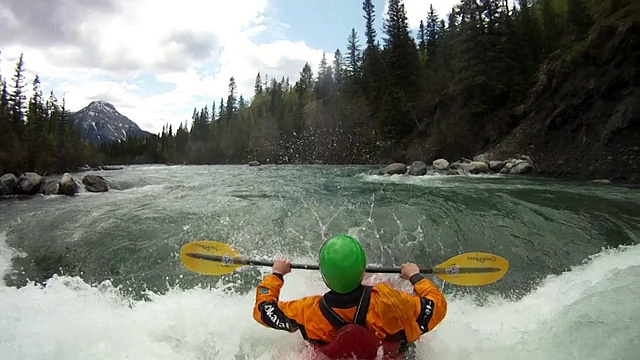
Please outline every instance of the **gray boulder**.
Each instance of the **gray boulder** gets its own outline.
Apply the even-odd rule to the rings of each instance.
[[[15,194],[18,182],[18,180],[14,174],[10,173],[6,174],[5,174],[0,177],[0,196],[3,195],[10,195]]]
[[[450,169],[459,169],[468,173],[474,174],[485,173],[489,173],[489,168],[487,163],[479,161],[473,161],[469,162],[457,162],[450,165]]]
[[[79,187],[73,178],[69,173],[65,173],[62,177],[58,184],[58,194],[72,196],[79,192]]]
[[[387,175],[401,174],[405,174],[407,172],[407,168],[405,164],[399,163],[392,163],[381,170],[381,173]]]
[[[511,174],[526,174],[531,173],[534,169],[533,165],[528,162],[525,161],[517,164],[511,168],[510,173]]]
[[[44,179],[36,173],[32,172],[24,172],[18,179],[18,183],[17,187],[19,192],[26,195],[33,195],[38,193],[42,184]]]
[[[416,176],[421,176],[426,175],[427,171],[427,165],[422,161],[414,161],[411,165],[409,171],[409,175]]]
[[[449,168],[450,164],[446,159],[440,158],[441,159],[437,159],[432,162],[433,167],[437,170],[446,170]]]
[[[59,186],[59,182],[57,179],[53,179],[49,178],[44,180],[42,185],[41,186],[40,193],[44,195],[54,195],[58,194]]]
[[[92,192],[105,192],[109,189],[108,185],[106,181],[102,176],[96,175],[86,175],[82,180],[82,182],[87,190],[87,191]]]
[[[505,165],[505,161],[489,161],[488,164],[490,170],[494,172],[500,172]]]

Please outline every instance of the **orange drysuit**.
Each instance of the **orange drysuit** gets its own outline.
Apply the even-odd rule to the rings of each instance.
[[[432,330],[444,319],[447,309],[447,302],[441,291],[428,279],[419,274],[414,275],[410,280],[414,287],[415,295],[395,289],[384,283],[379,283],[371,287],[362,285],[348,294],[341,294],[330,291],[322,295],[316,295],[290,301],[279,301],[280,290],[284,283],[283,275],[273,273],[266,276],[257,288],[253,316],[256,321],[265,326],[290,332],[300,331],[305,340],[318,345],[330,343],[338,333],[338,329],[331,323],[337,321],[328,312],[332,311],[341,318],[344,323],[356,323],[356,308],[365,301],[370,301],[364,306],[366,313],[357,314],[367,328],[381,340],[396,341],[406,344],[415,342],[422,334]]]

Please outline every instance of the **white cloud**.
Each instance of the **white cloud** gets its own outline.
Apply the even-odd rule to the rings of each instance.
[[[264,81],[265,75],[279,79],[283,76],[290,76],[293,81],[297,79],[304,63],[308,61],[312,69],[317,69],[319,62],[322,57],[322,50],[311,49],[305,43],[283,40],[271,43],[258,45],[246,39],[238,39],[234,46],[228,48],[220,57],[221,69],[215,78],[216,85],[224,84],[224,91],[227,91],[227,87],[230,77],[234,76],[239,92],[246,94],[252,94],[257,72],[259,70]]]
[[[280,41],[258,45],[252,38],[269,28],[270,23],[264,16],[269,0],[240,0],[220,2],[193,0],[185,0],[178,2],[143,0],[132,2],[121,0],[66,0],[46,24],[33,17],[24,7],[34,7],[33,13],[53,12],[42,3],[17,0],[0,0],[11,3],[0,11],[0,20],[11,20],[13,25],[0,41],[2,75],[10,80],[17,57],[24,51],[27,81],[31,82],[35,73],[40,74],[45,92],[54,91],[59,98],[64,94],[69,110],[78,110],[92,100],[103,99],[113,103],[119,111],[139,124],[144,129],[157,133],[166,122],[177,125],[190,117],[194,106],[203,106],[226,96],[230,76],[234,76],[240,92],[249,98],[252,94],[255,76],[258,71],[271,77],[289,76],[294,82],[306,60],[316,69],[323,50],[312,49],[303,42]],[[163,86],[151,88],[139,79],[152,77]],[[26,27],[31,30],[25,32],[19,30]],[[76,14],[74,18],[69,18],[69,13]]]

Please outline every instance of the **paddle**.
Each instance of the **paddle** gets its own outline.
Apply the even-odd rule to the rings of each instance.
[[[421,273],[434,275],[443,280],[456,285],[467,286],[477,286],[490,284],[502,278],[510,266],[507,260],[495,254],[480,252],[470,252],[455,256],[432,268],[421,269]],[[220,242],[201,240],[188,243],[181,247],[180,258],[185,267],[191,271],[207,275],[222,275],[230,273],[245,265],[264,266],[272,266],[274,262],[252,259],[244,257],[228,245]],[[372,273],[400,273],[400,268],[372,267],[367,267],[365,271]],[[291,263],[291,269],[319,270],[319,265],[297,264]]]

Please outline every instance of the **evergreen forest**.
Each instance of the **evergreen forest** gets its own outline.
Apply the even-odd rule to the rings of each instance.
[[[40,88],[40,78],[24,79],[24,59],[19,60],[11,77],[0,77],[0,169],[4,172],[36,171],[41,173],[65,171],[86,164],[173,163],[204,164],[244,163],[255,160],[264,163],[375,163],[407,160],[417,146],[426,151],[423,161],[439,157],[469,156],[497,141],[515,126],[507,115],[525,101],[546,61],[554,53],[566,53],[588,36],[589,30],[598,20],[598,1],[587,0],[524,0],[463,0],[446,15],[436,13],[432,6],[415,33],[410,29],[403,0],[390,0],[381,30],[375,28],[376,10],[371,0],[363,0],[362,5],[364,32],[360,33],[354,28],[345,37],[347,43],[324,56],[317,70],[306,64],[300,70],[298,79],[278,78],[259,72],[255,75],[255,88],[249,100],[239,95],[234,78],[229,79],[227,98],[211,99],[210,105],[194,109],[192,116],[177,128],[167,124],[159,134],[100,145],[93,145],[82,140],[78,129],[69,123],[64,99],[58,100],[52,92],[46,97]],[[26,99],[24,93],[25,86],[33,86],[33,97]]]

